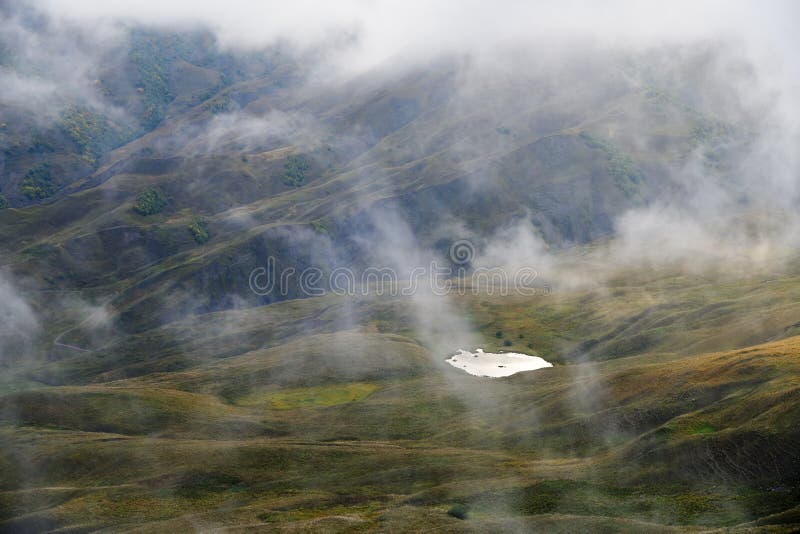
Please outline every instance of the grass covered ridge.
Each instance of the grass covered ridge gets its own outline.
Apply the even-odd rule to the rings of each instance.
[[[368,396],[378,388],[377,384],[365,383],[352,383],[304,388],[289,389],[276,392],[259,392],[253,393],[236,400],[237,404],[243,406],[259,406],[263,405],[276,410],[290,410],[300,408],[311,408],[331,406],[358,401]]]

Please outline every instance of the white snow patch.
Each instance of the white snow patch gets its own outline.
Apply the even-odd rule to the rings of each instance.
[[[506,377],[521,372],[535,370],[552,366],[553,365],[540,357],[517,353],[487,353],[479,348],[472,352],[459,349],[457,353],[445,361],[451,365],[475,376],[492,377]]]

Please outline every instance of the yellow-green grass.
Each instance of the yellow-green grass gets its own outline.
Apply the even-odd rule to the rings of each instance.
[[[621,279],[609,279],[599,287],[573,290],[555,286],[550,294],[531,297],[478,295],[452,296],[459,309],[465,310],[474,327],[480,331],[488,348],[494,350],[512,350],[537,354],[555,363],[589,360],[602,360],[650,353],[687,355],[748,346],[798,334],[800,329],[796,324],[800,313],[800,279],[789,261],[782,271],[753,272],[739,278],[692,275],[676,270],[634,272]]]
[[[301,408],[315,408],[332,406],[362,400],[374,392],[379,386],[371,383],[356,382],[347,384],[339,384],[301,388],[294,388],[277,391],[257,391],[236,400],[236,404],[243,406],[260,406],[264,405],[275,410],[289,410]]]

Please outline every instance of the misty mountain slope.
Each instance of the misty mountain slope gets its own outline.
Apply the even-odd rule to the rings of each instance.
[[[800,261],[798,81],[795,5],[611,3],[546,6],[534,3],[358,2],[321,3],[140,1],[132,5],[86,1],[9,0],[0,8],[0,532],[183,532],[237,530],[277,532],[794,532],[800,529]],[[501,375],[518,355],[538,356],[553,365],[500,378],[470,375],[466,358]]]
[[[483,236],[519,218],[528,218],[547,241],[555,245],[587,241],[612,234],[614,213],[681,190],[670,176],[689,158],[696,144],[693,133],[708,121],[700,114],[629,84],[616,87],[605,100],[583,102],[584,93],[564,95],[549,87],[528,113],[504,104],[485,109],[470,107],[481,95],[462,95],[455,88],[438,99],[425,96],[454,74],[422,74],[399,79],[410,87],[390,87],[346,96],[352,102],[343,106],[330,96],[325,110],[314,100],[292,101],[291,90],[274,88],[271,81],[243,82],[222,90],[223,97],[234,102],[243,91],[252,101],[239,111],[227,112],[205,102],[167,115],[155,130],[108,154],[98,172],[60,193],[74,192],[23,217],[6,210],[8,244],[40,235],[44,242],[22,255],[22,261],[42,276],[68,284],[103,285],[125,278],[128,289],[168,273],[166,292],[177,285],[194,294],[225,291],[235,286],[246,287],[246,267],[266,262],[264,251],[285,247],[274,238],[275,229],[290,223],[323,224],[341,257],[328,259],[327,264],[352,261],[350,238],[370,222],[370,212],[392,205],[408,220],[424,245],[459,237],[449,231],[452,222],[469,214],[468,232]],[[131,210],[139,194],[159,190],[169,202],[160,214],[142,217]],[[212,240],[198,252],[185,228],[198,217],[205,218]],[[287,184],[287,164],[299,159],[309,165],[300,188]],[[267,130],[267,135],[228,129],[233,119]],[[263,100],[283,106],[260,116],[247,114]],[[200,309],[227,307],[230,303],[212,296]],[[393,118],[406,100],[415,103],[402,121]],[[387,131],[363,133],[368,124],[386,124]],[[308,124],[311,104],[322,122]],[[636,140],[620,133],[635,127],[639,136]],[[254,301],[248,290],[238,292],[237,298]],[[571,111],[569,116],[552,115],[563,108]],[[291,225],[278,234],[296,234]],[[188,305],[178,304],[177,317]],[[336,128],[345,134],[331,137]]]
[[[2,24],[8,30],[2,42],[4,52],[2,65],[16,82],[33,93],[31,99],[12,94],[0,104],[0,140],[4,154],[0,188],[12,206],[25,205],[57,196],[61,190],[103,168],[113,150],[138,138],[160,125],[165,118],[177,116],[205,102],[206,109],[223,110],[228,103],[210,100],[227,86],[242,79],[271,73],[273,83],[288,83],[293,69],[275,52],[243,60],[219,50],[214,36],[205,31],[174,33],[135,28],[114,36],[94,35],[79,28],[60,25],[34,13],[22,14],[12,8],[2,13]],[[72,67],[59,62],[58,56],[35,55],[34,46],[59,46],[63,56],[74,55]],[[55,89],[48,76],[68,75],[58,94],[49,94]],[[102,59],[94,65],[92,55],[102,49]],[[76,36],[83,40],[78,43],[70,40]]]

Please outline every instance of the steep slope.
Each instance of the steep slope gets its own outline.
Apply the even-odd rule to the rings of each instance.
[[[5,263],[42,281],[44,286],[95,291],[112,299],[125,328],[139,328],[191,312],[228,308],[235,302],[264,303],[248,289],[247,275],[273,255],[282,266],[331,268],[367,261],[355,243],[371,232],[378,212],[390,209],[409,222],[421,247],[433,248],[468,235],[485,236],[517,220],[529,220],[552,246],[586,242],[612,234],[614,216],[626,209],[681,194],[681,184],[673,178],[697,149],[696,132],[711,122],[704,115],[613,69],[590,88],[577,71],[560,72],[556,83],[544,72],[511,83],[489,67],[450,60],[429,69],[390,74],[372,73],[336,88],[286,85],[281,70],[224,87],[204,102],[170,103],[154,130],[104,155],[98,170],[58,191],[52,201],[29,208],[0,210]],[[135,210],[137,199],[146,194],[165,199],[156,214]],[[187,228],[197,223],[211,239],[198,245]],[[470,79],[492,75],[496,83],[460,86]],[[332,251],[314,256],[288,252],[300,248]],[[564,83],[574,88],[568,94],[557,89]],[[489,99],[499,102],[492,107],[476,104]],[[170,65],[184,61],[176,51]],[[151,315],[156,307],[164,313],[163,319]]]

